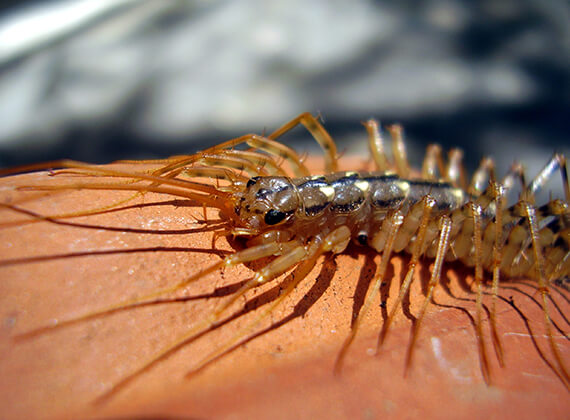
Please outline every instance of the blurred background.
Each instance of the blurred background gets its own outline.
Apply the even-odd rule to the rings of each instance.
[[[228,1],[168,0],[78,0],[26,1],[4,1],[0,13],[0,166],[7,166],[66,157],[100,164],[123,158],[139,159],[187,153],[248,132],[267,133],[304,111],[323,115],[326,127],[345,153],[366,153],[365,131],[360,122],[372,116],[384,123],[403,122],[413,165],[419,166],[426,144],[436,142],[447,148],[460,145],[465,151],[467,165],[472,171],[483,155],[494,155],[502,172],[516,159],[524,162],[532,177],[556,149],[570,156],[569,128],[570,76],[570,13],[568,0],[401,1],[333,0],[267,2],[262,0]],[[297,130],[284,141],[312,144],[304,130]]]

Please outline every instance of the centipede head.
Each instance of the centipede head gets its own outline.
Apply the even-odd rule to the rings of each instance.
[[[299,208],[300,202],[297,192],[288,177],[271,176],[269,177],[253,177],[247,183],[244,191],[237,194],[237,199],[235,207],[235,213],[241,224],[248,228],[261,232],[275,226],[291,222],[297,209]]]

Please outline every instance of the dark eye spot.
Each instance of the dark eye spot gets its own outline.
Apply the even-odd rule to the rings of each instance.
[[[265,215],[264,219],[266,224],[269,225],[274,225],[284,220],[286,216],[286,213],[280,211],[274,210],[269,210]]]
[[[366,246],[368,242],[368,237],[366,234],[362,233],[361,233],[357,236],[357,240],[360,245]]]

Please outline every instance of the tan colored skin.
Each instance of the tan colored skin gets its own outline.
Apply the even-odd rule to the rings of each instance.
[[[242,346],[188,379],[184,377],[203,357],[248,324],[260,311],[252,312],[182,348],[139,375],[104,402],[95,405],[93,401],[138,368],[204,316],[221,300],[217,297],[127,310],[15,342],[15,335],[49,324],[50,320],[71,317],[178,282],[221,259],[211,248],[212,233],[187,233],[191,229],[204,227],[192,217],[202,219],[202,209],[186,207],[183,201],[148,193],[127,209],[67,220],[70,224],[90,224],[91,228],[42,222],[0,229],[0,382],[0,418],[190,417],[195,418],[377,418],[386,414],[398,417],[440,417],[479,418],[487,416],[563,418],[570,411],[569,393],[540,356],[519,313],[502,300],[498,306],[499,331],[506,354],[506,368],[500,369],[490,343],[488,323],[483,324],[494,384],[487,387],[482,378],[473,324],[460,307],[475,313],[474,295],[460,286],[461,282],[471,284],[471,273],[458,264],[443,267],[452,294],[469,300],[454,299],[443,287],[437,286],[433,300],[452,307],[430,306],[417,341],[413,365],[405,379],[403,375],[411,322],[400,310],[378,358],[373,356],[385,311],[375,305],[348,353],[340,377],[333,374],[334,363],[373,273],[380,259],[373,251],[354,246],[340,256],[323,258],[290,298],[253,332],[287,321]],[[106,191],[75,191],[28,201],[24,207],[47,215],[106,205],[129,194]],[[530,298],[537,298],[533,287],[513,282],[501,290],[501,296],[512,297],[517,309],[528,318],[537,342],[548,360],[552,359],[544,333],[541,308]],[[247,279],[261,263],[214,273],[187,288],[184,295],[224,294],[223,287]],[[279,279],[247,295],[248,307],[277,298]],[[409,257],[394,257],[389,271],[395,279],[385,293],[389,310],[397,295],[399,274]],[[0,179],[0,203],[15,202],[29,194],[8,189],[15,179]],[[423,301],[421,282],[416,280],[404,309],[416,314]],[[28,218],[9,209],[0,209],[0,224]],[[556,339],[564,361],[570,360],[569,342],[555,329]],[[45,182],[45,172],[17,177],[19,185]],[[568,296],[552,292],[563,314],[570,314]],[[556,310],[552,310],[553,320],[567,332],[568,326]],[[418,271],[425,285],[430,278],[425,261]],[[218,250],[235,250],[224,238],[216,242]],[[350,169],[361,169],[364,162],[343,160]],[[69,178],[58,176],[49,181],[68,182]],[[238,312],[245,300],[241,299],[234,308]],[[45,256],[44,261],[26,259]]]

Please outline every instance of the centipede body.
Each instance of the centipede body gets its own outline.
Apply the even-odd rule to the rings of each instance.
[[[340,261],[335,261],[335,259],[329,260],[327,259],[319,273],[319,268],[318,266],[314,269],[318,272],[314,274],[326,278],[332,275],[330,272],[336,272],[341,270],[337,267],[345,265],[348,257],[348,261],[352,258],[357,258],[356,255],[358,252],[353,250],[352,253],[353,253],[351,257],[345,256],[339,256]],[[126,226],[130,226],[129,221],[131,220],[130,217],[126,216],[126,213],[120,212],[116,212],[108,215],[88,216],[79,220],[85,221],[86,224],[93,223],[96,225],[100,223],[105,227],[105,218],[109,218],[118,216],[120,218],[121,214],[124,217],[119,224],[121,227]],[[91,301],[89,308],[96,309],[102,305],[110,301],[112,302],[116,301],[110,293],[105,295],[101,295],[98,299],[97,296],[91,296],[87,295],[84,299],[89,300]],[[149,273],[153,272],[152,263],[144,261],[145,269],[141,268],[137,269],[136,267],[142,267],[136,264],[141,264],[142,263],[134,261],[129,257],[129,262],[126,264],[130,265],[130,270],[134,270],[137,272],[145,272]],[[169,279],[177,277],[179,280],[180,276],[179,267],[177,268],[170,268],[165,272],[159,276],[163,283],[167,283]],[[160,213],[163,212],[165,207],[157,206],[152,209],[154,216],[150,216],[151,213],[146,213],[142,220],[146,218],[147,226],[151,226],[151,222],[148,220],[155,220],[160,219]],[[52,318],[57,317],[63,312],[57,312],[59,311],[52,306],[42,310],[42,314],[38,316],[44,316],[44,314],[46,318]],[[59,284],[55,289],[55,295],[60,296],[62,300],[67,301],[73,301],[73,299],[69,297],[66,298],[65,290],[66,290],[65,284]],[[37,256],[38,255],[45,255],[46,253],[45,251],[41,251],[41,247],[34,251],[36,252],[30,252],[29,248],[27,255],[33,254]],[[65,228],[60,225],[54,225],[47,223],[44,228],[49,230],[52,228],[56,229],[60,229]],[[202,243],[200,248],[205,249],[212,245],[211,244],[210,239],[205,239]],[[81,192],[77,192],[74,194],[84,194],[85,197],[89,196],[93,196],[93,191],[83,191]],[[149,245],[147,242],[147,237],[143,240],[138,238],[138,245],[142,247],[144,245]],[[146,285],[147,289],[152,291],[152,288],[162,286],[155,283],[151,284],[147,283]],[[195,215],[198,219],[202,217],[201,209],[196,209]],[[179,200],[177,210],[180,211],[180,209],[187,210],[183,206],[183,202]],[[248,270],[249,269],[245,268],[241,277],[242,279],[247,277]],[[183,371],[185,370],[184,362],[183,364],[182,360],[177,366]],[[45,343],[50,337],[41,337],[36,340],[38,340]],[[41,274],[38,272],[31,276],[35,279],[41,277]],[[42,210],[45,214],[45,207],[41,208],[34,208],[32,205],[32,209],[37,211]],[[307,283],[306,288],[309,287],[310,289],[311,278],[307,278]],[[104,193],[103,195],[99,194],[101,202],[105,202]],[[379,261],[372,263],[368,262],[367,265],[370,268],[371,265],[377,265]],[[332,305],[332,299],[325,299],[328,305]],[[398,371],[398,375],[401,375],[401,369],[403,365],[401,362]],[[147,200],[152,201],[151,195],[148,195],[149,199],[145,197],[144,201],[148,203]],[[169,374],[175,375],[176,369],[171,369]],[[393,292],[389,295],[392,300],[397,292]],[[364,262],[363,259],[365,257],[357,257],[359,258],[358,262],[360,263]],[[69,231],[77,230],[82,228],[77,228],[69,227]],[[210,261],[215,261],[216,257],[210,256]],[[254,346],[255,340],[248,344],[248,346]],[[136,209],[132,209],[129,214],[136,213]],[[64,311],[73,311],[68,308],[72,308],[66,304],[67,309]],[[228,277],[230,270],[227,270],[224,275]],[[331,285],[337,281],[333,278],[330,282]],[[354,364],[349,362],[350,363],[349,368],[354,368]],[[26,266],[29,266],[38,263],[31,262]],[[405,334],[405,340],[402,341],[407,343],[407,334]],[[354,283],[354,273],[350,281]],[[143,355],[139,355],[138,361],[142,358],[144,359]],[[95,207],[100,204],[92,203],[91,205]],[[98,248],[100,249],[104,249],[104,246],[99,245]],[[472,346],[471,351],[475,353],[476,357],[476,352]],[[338,310],[338,306],[333,306],[334,310]],[[38,229],[35,226],[40,226],[39,224],[35,225],[32,229]],[[53,213],[57,214],[58,212],[55,208]],[[237,269],[241,270],[241,268],[232,268],[232,270],[237,270]],[[65,208],[65,202],[60,204]],[[64,238],[64,240],[67,244],[68,238]],[[406,262],[405,257],[403,263],[405,267]],[[276,312],[274,317],[278,317],[278,312]],[[103,320],[98,320],[100,321],[94,321],[97,322],[106,322]],[[473,332],[470,331],[469,335],[473,336]],[[139,209],[139,211],[149,210],[147,209]],[[210,213],[210,217],[214,217],[216,216]],[[84,302],[77,302],[77,306],[81,303],[86,303]],[[468,324],[468,321],[464,320],[464,324]],[[101,285],[100,288],[103,289],[105,285]],[[177,357],[176,355],[177,359],[181,359],[183,356]],[[153,283],[157,278],[152,278]],[[348,305],[353,305],[349,300]],[[340,323],[335,327],[340,328]],[[128,291],[124,293],[133,293],[133,291],[129,292]],[[68,201],[67,206],[70,206],[70,203]],[[227,248],[226,251],[228,251],[232,248]],[[332,365],[329,362],[329,369]],[[171,240],[169,239],[165,242],[167,243]],[[150,246],[145,246],[148,248],[153,248]],[[125,258],[125,254],[120,257]],[[15,265],[11,269],[15,270]],[[452,267],[457,269],[457,265]],[[255,269],[260,267],[250,267]],[[282,347],[287,347],[284,343]],[[509,353],[507,348],[507,358]],[[499,382],[501,375],[499,372]],[[153,309],[153,312],[158,310],[157,309]],[[348,320],[344,319],[345,324]],[[338,343],[336,348],[338,352]],[[178,222],[173,224],[180,223],[178,218]],[[128,283],[128,279],[124,282]],[[345,306],[348,302],[344,302]],[[84,312],[79,310],[76,312]],[[131,364],[136,366],[136,363]],[[160,252],[159,250],[154,252]],[[363,255],[369,255],[368,253]],[[195,261],[199,261],[196,258]],[[367,277],[364,274],[363,277]],[[388,301],[388,305],[391,303]],[[123,316],[122,314],[117,316]],[[345,326],[345,332],[347,331]],[[375,347],[372,344],[371,347]],[[185,352],[182,349],[181,352]],[[223,363],[223,360],[219,363]],[[50,255],[49,251],[47,254]],[[140,278],[138,281],[141,282]],[[37,300],[35,303],[38,304]],[[94,252],[97,248],[96,246]],[[188,263],[191,265],[193,263]],[[370,277],[368,279],[370,282]],[[92,253],[95,255],[95,252]],[[355,271],[358,273],[358,270]],[[126,210],[126,212],[130,210]],[[148,266],[150,263],[150,267]],[[150,282],[150,278],[148,281]],[[34,306],[33,304],[30,306]],[[182,253],[182,251],[179,252]],[[96,300],[99,299],[99,301]],[[160,363],[159,366],[160,369]],[[421,373],[421,367],[420,370]]]

